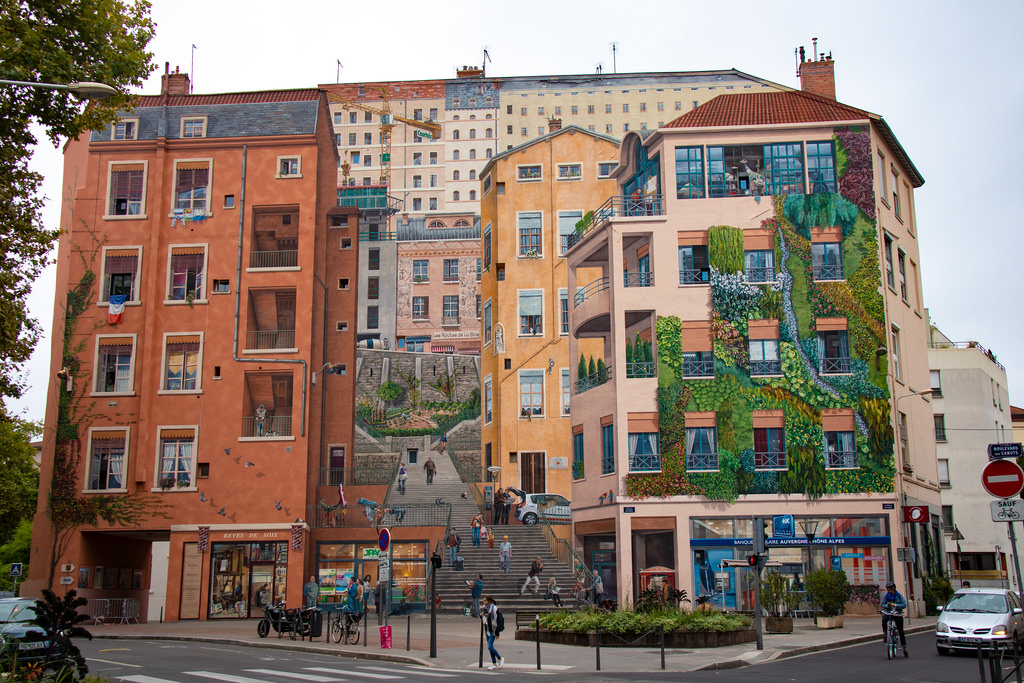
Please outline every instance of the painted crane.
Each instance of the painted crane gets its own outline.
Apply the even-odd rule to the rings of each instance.
[[[377,107],[347,99],[331,93],[327,94],[328,102],[338,104],[348,110],[354,109],[377,114],[380,119],[380,160],[381,164],[380,181],[384,187],[390,187],[391,163],[391,132],[399,122],[417,129],[417,134],[423,135],[418,131],[423,131],[429,135],[432,140],[440,136],[442,129],[439,123],[428,120],[418,120],[396,115],[391,112],[388,91],[384,88],[380,88],[382,106]],[[349,165],[346,160],[341,166],[347,182]]]

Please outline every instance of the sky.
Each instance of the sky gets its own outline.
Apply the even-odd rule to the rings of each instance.
[[[1009,168],[1018,160],[1002,148],[1024,108],[1024,80],[1018,71],[1024,60],[1024,3],[1018,1],[868,0],[854,4],[780,1],[760,5],[654,0],[645,3],[509,0],[363,3],[310,0],[286,3],[252,0],[244,4],[188,0],[152,0],[157,33],[150,45],[157,66],[141,94],[158,94],[165,62],[192,73],[195,93],[310,87],[326,83],[342,82],[452,78],[461,65],[480,65],[485,47],[493,60],[486,65],[488,76],[590,74],[601,64],[605,73],[734,69],[787,86],[799,88],[794,50],[818,37],[818,51],[833,54],[838,101],[883,116],[926,181],[915,193],[924,300],[934,323],[952,341],[976,341],[993,352],[1006,368],[1011,402],[1024,407],[1024,317],[1012,298],[1024,288],[1024,269],[1013,247],[1022,245],[1022,214],[1012,208],[1019,189]],[[49,268],[35,284],[29,310],[48,330],[26,369],[29,389],[24,398],[7,404],[23,417],[42,421],[47,385],[54,293],[54,270]],[[42,139],[32,166],[45,176],[46,225],[58,226],[62,162],[60,151]]]

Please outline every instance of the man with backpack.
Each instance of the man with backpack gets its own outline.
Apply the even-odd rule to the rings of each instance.
[[[454,528],[450,528],[446,538],[446,544],[448,548],[449,556],[449,564],[454,569],[456,565],[458,550],[461,543],[461,539]]]
[[[492,661],[488,668],[490,670],[503,667],[505,661],[494,647],[494,641],[504,629],[504,619],[492,596],[484,596],[484,608],[480,615],[484,625],[488,648]]]

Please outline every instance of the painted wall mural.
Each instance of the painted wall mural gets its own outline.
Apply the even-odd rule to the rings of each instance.
[[[661,472],[627,475],[627,494],[638,498],[694,495],[732,503],[742,494],[795,494],[818,498],[829,493],[892,492],[894,484],[893,433],[887,385],[887,357],[875,353],[887,345],[873,191],[869,130],[847,127],[834,130],[840,193],[774,196],[774,215],[760,224],[774,233],[775,280],[753,284],[745,278],[743,229],[717,225],[708,231],[711,294],[714,379],[685,379],[681,320],[661,315],[656,322]],[[686,412],[713,411],[717,418],[717,470],[687,471]],[[784,411],[785,469],[755,468],[753,411]],[[780,373],[764,377],[752,376],[748,331],[752,320],[778,319]],[[845,449],[855,460],[856,467],[830,467],[821,412],[838,410],[853,411],[853,439]],[[821,319],[847,319],[842,368],[822,365],[824,330],[817,329]],[[821,237],[812,244],[812,229],[825,226],[840,244],[841,275],[823,273]]]

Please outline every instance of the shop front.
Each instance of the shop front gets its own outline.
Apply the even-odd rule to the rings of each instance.
[[[802,592],[807,571],[825,568],[844,571],[852,585],[872,585],[881,590],[892,575],[891,541],[887,516],[848,517],[833,516],[795,519],[795,533],[775,533],[772,517],[765,517],[765,545],[770,559],[782,563],[776,570],[790,579],[790,590]],[[706,596],[711,604],[719,608],[747,610],[753,609],[753,591],[752,574],[747,569],[724,566],[722,560],[745,559],[753,550],[753,518],[692,518],[690,543],[695,596]],[[818,522],[811,537],[804,531],[803,521]]]
[[[211,544],[211,582],[209,618],[245,618],[262,616],[264,606],[285,602],[287,597],[288,543],[284,541],[263,542],[223,542]]]
[[[319,602],[326,607],[335,607],[344,601],[344,588],[350,579],[356,577],[361,579],[369,575],[371,589],[377,588],[380,551],[376,541],[337,542],[325,541],[317,544],[317,560],[316,573],[320,586]],[[411,608],[422,608],[426,600],[428,542],[424,541],[391,542],[392,605],[404,601]]]

